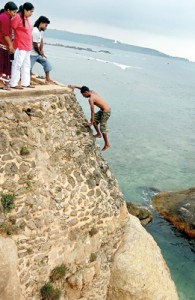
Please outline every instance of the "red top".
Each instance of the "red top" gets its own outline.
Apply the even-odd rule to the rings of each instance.
[[[6,11],[0,14],[0,44],[2,44],[6,46],[8,49],[8,45],[7,43],[4,39],[5,36],[11,37],[9,38],[12,39],[12,35],[11,22],[11,17]]]
[[[24,27],[20,13],[19,13],[14,17],[12,18],[11,22],[12,28],[14,31],[14,38],[13,47],[16,49],[22,50],[31,51],[32,47],[32,27],[28,19],[28,18],[25,17],[25,27]]]

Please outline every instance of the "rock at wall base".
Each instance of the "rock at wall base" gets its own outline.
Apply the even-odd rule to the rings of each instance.
[[[152,200],[152,204],[155,210],[164,218],[168,221],[172,223],[178,230],[184,233],[191,238],[195,238],[195,187],[190,189],[176,192],[162,192],[155,196]]]
[[[145,207],[144,207],[141,205],[130,202],[126,202],[127,208],[129,213],[134,216],[138,218],[140,221],[142,225],[146,225],[152,221],[153,219],[152,213]]]
[[[177,292],[174,284],[170,277],[170,273],[163,258],[159,248],[153,239],[143,228],[140,223],[135,217],[131,216],[129,221],[126,225],[125,231],[122,243],[114,255],[111,271],[110,284],[109,284],[107,300],[170,300],[178,300]]]

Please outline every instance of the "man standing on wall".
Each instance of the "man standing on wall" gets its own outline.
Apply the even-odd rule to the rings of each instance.
[[[45,83],[47,84],[54,83],[50,78],[50,72],[52,69],[51,65],[47,59],[47,58],[44,53],[43,48],[43,40],[42,31],[45,31],[47,28],[48,24],[50,24],[50,20],[46,17],[44,16],[40,16],[36,22],[35,22],[32,34],[33,36],[33,47],[31,53],[31,76],[32,74],[32,69],[34,65],[36,62],[40,63],[43,67],[45,74]]]

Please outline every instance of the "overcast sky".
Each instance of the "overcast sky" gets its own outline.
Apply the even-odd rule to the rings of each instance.
[[[35,11],[31,20],[32,24],[38,16],[45,15],[52,21],[48,28],[65,30],[80,33],[96,35],[114,39],[131,44],[155,49],[171,55],[185,57],[195,61],[195,0],[97,0],[35,0],[31,0],[35,7]],[[25,2],[16,1],[14,2],[18,5]],[[7,2],[1,2],[3,5]]]

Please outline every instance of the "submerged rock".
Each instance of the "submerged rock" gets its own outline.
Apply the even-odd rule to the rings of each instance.
[[[128,211],[131,215],[135,216],[140,220],[142,225],[145,225],[152,221],[153,217],[150,211],[145,207],[144,207],[140,204],[135,204],[131,202],[126,202],[127,207]]]
[[[155,210],[163,217],[170,222],[179,230],[186,234],[190,237],[195,238],[195,188],[190,189],[176,192],[162,192],[157,195],[152,199],[152,203]]]

